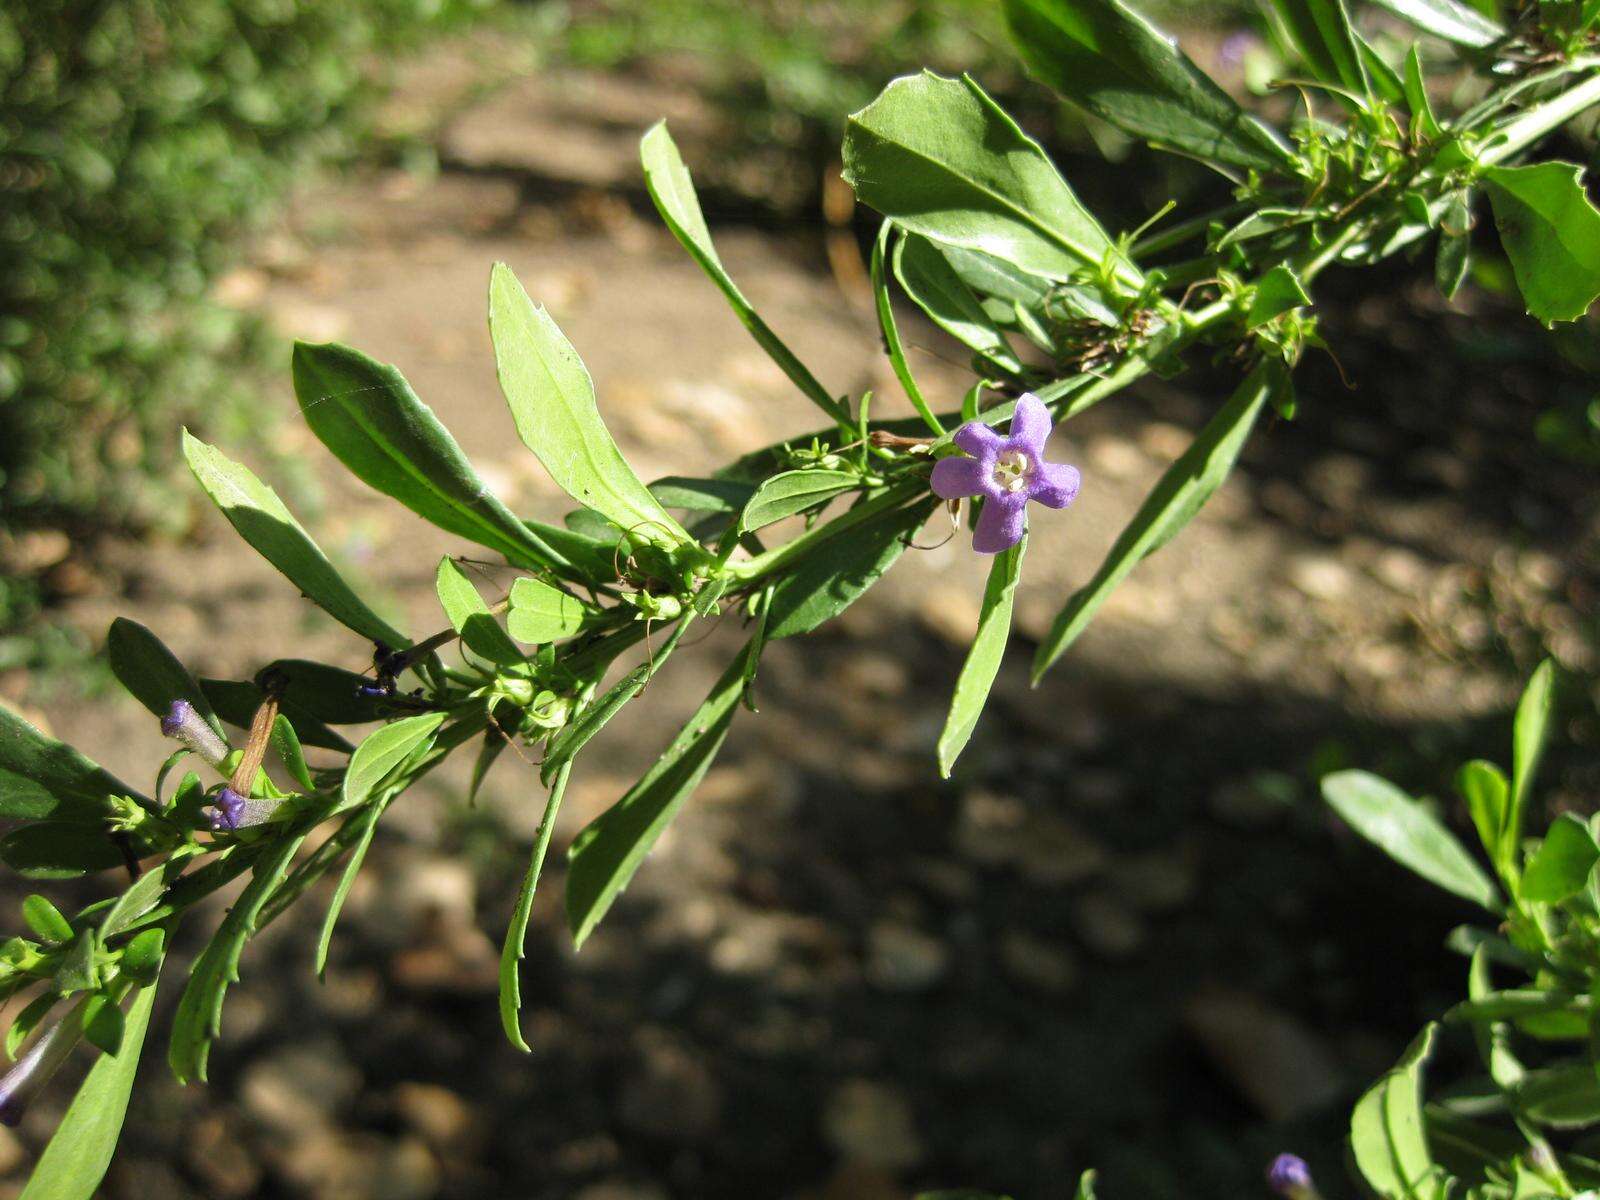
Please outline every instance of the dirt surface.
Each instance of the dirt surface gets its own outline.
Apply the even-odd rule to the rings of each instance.
[[[1559,469],[1503,504],[1478,484],[1503,475],[1511,450],[1480,422],[1407,418],[1447,400],[1467,415],[1486,382],[1451,381],[1393,314],[1417,305],[1445,331],[1471,329],[1402,279],[1345,321],[1354,393],[1323,363],[1301,384],[1302,420],[1263,428],[1237,475],[1182,537],[1138,569],[1042,689],[1025,683],[1031,645],[1228,387],[1152,385],[1058,430],[1052,456],[1081,465],[1086,483],[1070,512],[1036,514],[1014,641],[991,709],[952,783],[938,781],[932,748],[976,613],[986,565],[935,522],[882,586],[822,634],[772,648],[759,683],[760,715],[740,717],[722,759],[602,928],[576,956],[563,930],[559,852],[536,904],[524,984],[530,1057],[506,1046],[495,1013],[495,955],[542,798],[531,767],[504,755],[474,809],[463,804],[465,763],[418,789],[387,817],[339,930],[326,983],[309,966],[326,888],[256,941],[230,998],[210,1087],[177,1087],[154,1036],[107,1197],[890,1198],[938,1184],[1062,1196],[1083,1167],[1102,1167],[1105,1196],[1247,1196],[1272,1152],[1293,1147],[1336,1180],[1340,1113],[1465,973],[1439,946],[1464,913],[1419,891],[1328,824],[1309,785],[1313,761],[1393,765],[1403,775],[1486,730],[1478,752],[1504,756],[1502,718],[1537,640],[1588,669],[1576,544],[1593,533]],[[579,79],[614,102],[572,106],[570,81],[547,78],[469,103],[447,126],[438,176],[369,175],[305,195],[223,294],[267,313],[285,336],[348,342],[401,367],[500,495],[522,512],[556,520],[567,506],[515,433],[496,386],[484,314],[489,265],[506,260],[586,358],[608,422],[641,477],[705,473],[731,457],[819,423],[675,243],[645,213],[615,154],[654,118],[650,89]],[[192,541],[117,552],[119,588],[75,601],[69,619],[93,632],[124,613],[154,628],[197,673],[240,679],[276,656],[320,657],[361,670],[370,649],[311,610],[210,511]],[[880,412],[908,410],[878,351],[875,327],[828,274],[820,227],[717,229],[726,266],[767,319],[836,392],[875,390]],[[326,549],[415,635],[443,626],[431,585],[439,556],[469,549],[363,489],[291,417],[271,433],[298,464],[286,494],[322,497],[311,525]],[[624,790],[694,706],[739,643],[729,620],[672,666],[581,764],[557,834],[557,849]],[[147,780],[165,753],[152,719],[129,703],[61,703],[39,682],[8,679],[6,694],[130,780]],[[965,381],[948,345],[913,325],[923,388],[953,406]],[[64,1090],[0,1145],[0,1166],[18,1180],[67,1099]],[[286,370],[263,403],[292,413]],[[155,1028],[180,992],[173,963]],[[1397,387],[1394,362],[1414,362],[1413,387]],[[245,444],[226,450],[260,468],[267,457]],[[1383,914],[1395,896],[1410,918],[1398,929]],[[184,934],[196,945],[222,900]]]

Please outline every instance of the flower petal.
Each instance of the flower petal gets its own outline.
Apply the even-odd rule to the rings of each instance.
[[[1078,494],[1081,479],[1079,470],[1072,465],[1042,462],[1038,466],[1030,491],[1030,498],[1051,508],[1061,509],[1071,504]]]
[[[987,499],[974,531],[973,548],[977,553],[994,554],[1006,550],[1020,541],[1026,529],[1026,496],[1021,492],[1001,494]]]
[[[989,494],[992,473],[979,459],[968,457],[947,457],[935,462],[931,478],[931,487],[935,494],[947,500]]]
[[[993,455],[1004,439],[991,427],[979,419],[965,423],[960,427],[952,437],[954,444],[968,453],[980,458]]]
[[[1052,421],[1048,410],[1043,402],[1032,393],[1025,393],[1016,402],[1009,430],[1009,442],[1016,447],[1027,451],[1036,458],[1042,457],[1045,444],[1052,430]]]

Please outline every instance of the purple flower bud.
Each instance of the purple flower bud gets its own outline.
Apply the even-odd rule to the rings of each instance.
[[[1317,1192],[1308,1166],[1303,1159],[1289,1153],[1283,1153],[1273,1160],[1267,1171],[1267,1180],[1273,1191],[1286,1200],[1316,1200]]]
[[[1248,55],[1262,44],[1260,38],[1249,30],[1235,30],[1223,39],[1217,50],[1217,59],[1219,66],[1229,70],[1236,69],[1242,65]]]
[[[226,742],[194,708],[188,700],[177,699],[172,702],[169,713],[160,720],[163,735],[179,741],[211,766],[219,766],[230,751]]]
[[[0,1080],[0,1124],[13,1127],[20,1123],[27,1105],[68,1057],[82,1036],[82,1013],[90,997],[85,995],[67,1014],[64,1018],[37,1035],[29,1048]]]
[[[395,690],[393,684],[377,683],[379,684],[357,684],[356,693],[363,698],[372,699],[391,697]]]
[[[203,811],[207,814],[211,829],[216,832],[231,832],[259,825],[267,821],[278,806],[279,800],[264,798],[253,798],[242,796],[230,786],[224,786]]]
[[[995,554],[1019,543],[1027,528],[1027,503],[1032,500],[1057,509],[1071,504],[1079,491],[1080,473],[1074,466],[1046,462],[1043,451],[1053,425],[1045,404],[1029,392],[1016,401],[1008,435],[1003,436],[981,420],[966,422],[953,436],[954,444],[971,455],[941,458],[933,467],[931,489],[942,498],[983,497],[985,502],[974,532],[973,549],[982,554]]]

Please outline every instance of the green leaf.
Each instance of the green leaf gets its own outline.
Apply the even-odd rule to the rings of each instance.
[[[108,633],[107,652],[112,671],[128,692],[158,718],[167,716],[174,700],[187,700],[194,709],[219,735],[224,734],[218,719],[198,682],[168,648],[145,626],[126,618],[119,617],[113,621]]]
[[[1081,1174],[1075,1195],[1075,1200],[1096,1200],[1096,1190],[1097,1172],[1091,1169],[1085,1171]]]
[[[766,635],[771,640],[807,633],[839,614],[869,588],[898,560],[937,502],[924,499],[902,508],[886,510],[835,538],[825,542],[778,581],[769,604]]]
[[[1447,1020],[1474,1022],[1494,1022],[1512,1020],[1527,1016],[1567,1010],[1586,1013],[1594,1007],[1589,997],[1580,998],[1569,992],[1552,991],[1545,988],[1526,988],[1487,992],[1455,1005],[1447,1013]]]
[[[907,294],[935,324],[999,369],[1013,375],[1021,374],[1023,367],[1004,335],[985,311],[968,285],[955,271],[935,244],[914,234],[906,234],[896,245],[892,258],[894,274]]]
[[[1246,319],[1246,328],[1253,330],[1292,310],[1311,304],[1311,298],[1290,266],[1280,264],[1272,268],[1263,275],[1256,285]]]
[[[885,349],[893,371],[908,399],[922,420],[936,436],[942,436],[945,431],[939,419],[933,412],[918,384],[906,356],[887,280],[885,253],[889,239],[895,228],[893,222],[885,220],[880,226],[869,262],[869,276],[874,295],[875,309]]]
[[[500,383],[522,441],[536,454],[554,481],[579,504],[602,513],[631,536],[671,547],[690,541],[687,534],[655,499],[626,462],[599,415],[592,381],[579,356],[544,308],[535,306],[507,264],[496,263],[490,280],[490,325]]]
[[[83,930],[75,937],[63,953],[52,982],[56,991],[62,995],[96,989],[101,985],[101,975],[97,953],[97,939],[90,930]]]
[[[6,1056],[15,1060],[21,1047],[54,1008],[61,998],[56,991],[51,990],[42,993],[29,1002],[17,1015],[6,1032],[4,1042]]]
[[[358,807],[368,802],[383,782],[423,744],[431,742],[445,718],[444,713],[427,713],[395,721],[373,732],[356,748],[349,761],[343,781],[339,809],[344,810]]]
[[[760,484],[742,511],[739,526],[741,532],[755,531],[791,516],[804,512],[844,493],[862,487],[863,480],[859,474],[847,471],[815,468],[786,471],[770,477]]]
[[[1413,42],[1407,55],[1402,86],[1407,106],[1412,115],[1412,128],[1415,133],[1426,139],[1437,139],[1442,132],[1427,91],[1427,85],[1422,66],[1419,46]]]
[[[1509,791],[1505,776],[1495,765],[1483,760],[1473,760],[1463,765],[1455,777],[1456,786],[1467,806],[1485,851],[1500,865]]]
[[[265,694],[255,682],[200,678],[200,686],[217,715],[226,722],[243,729],[250,728],[255,712],[265,698]],[[348,753],[352,748],[351,744],[309,713],[304,707],[285,697],[280,699],[280,715],[291,723],[301,744]]]
[[[1589,200],[1582,182],[1583,168],[1571,163],[1553,161],[1518,167],[1489,167],[1483,174],[1498,228],[1528,312],[1547,325],[1581,318],[1600,293],[1600,214]]]
[[[436,576],[436,590],[447,618],[470,650],[491,662],[503,666],[517,666],[526,662],[526,657],[496,620],[474,585],[449,556],[440,561]]]
[[[282,684],[281,704],[285,712],[301,711],[326,724],[364,724],[383,719],[392,713],[394,706],[384,699],[364,696],[358,691],[361,687],[372,683],[372,678],[339,668],[307,660],[283,659],[274,661],[257,674],[255,685],[259,692],[261,681],[272,679]],[[237,724],[248,728],[254,710],[253,706]]]
[[[1454,43],[1476,48],[1486,47],[1506,36],[1506,31],[1499,25],[1460,0],[1373,0],[1377,5],[1407,20],[1424,31]]]
[[[294,781],[308,794],[316,789],[304,756],[300,741],[291,722],[280,712],[275,716],[269,742]]]
[[[192,965],[189,980],[173,1018],[168,1053],[169,1066],[180,1082],[206,1081],[210,1043],[220,1035],[222,1010],[228,986],[239,979],[238,966],[245,944],[255,932],[260,911],[287,872],[306,834],[282,835],[264,848],[254,867],[252,879],[233,904],[207,946]]]
[[[527,644],[544,644],[574,635],[581,630],[588,614],[579,600],[539,580],[523,576],[514,581],[510,593],[510,607],[507,618],[507,627],[512,638]]]
[[[1006,0],[1004,7],[1012,35],[1031,74],[1068,99],[1133,136],[1213,163],[1266,171],[1283,170],[1294,163],[1293,152],[1280,136],[1245,111],[1156,28],[1120,0]]]
[[[58,821],[44,821],[23,826],[12,831],[0,840],[0,859],[25,878],[39,880],[75,878],[86,873],[117,868],[124,865],[125,857],[103,828],[83,824]]]
[[[989,693],[1000,668],[1009,636],[1015,592],[1027,541],[1025,536],[1019,543],[996,556],[992,564],[981,608],[978,628],[957,681],[944,727],[938,741],[937,750],[941,776],[949,779],[954,764],[969,740],[986,705]]]
[[[1421,1071],[1432,1050],[1437,1028],[1431,1024],[1424,1029],[1399,1062],[1361,1097],[1353,1112],[1350,1129],[1350,1143],[1357,1168],[1376,1194],[1394,1200],[1444,1200],[1449,1191],[1443,1171],[1434,1164],[1426,1139],[1422,1110]]]
[[[41,1156],[19,1200],[92,1200],[110,1164],[121,1131],[157,991],[153,984],[136,990],[125,1021],[120,1050],[114,1055],[103,1055],[96,1061]]]
[[[533,532],[491,493],[448,431],[416,395],[398,369],[343,345],[299,343],[294,347],[293,362],[294,387],[303,416],[317,437],[359,478],[382,493],[396,499],[432,524],[501,553],[512,563],[524,567],[547,566],[557,570],[570,565],[564,555]]]
[[[48,942],[64,944],[73,941],[74,933],[71,924],[47,898],[38,894],[30,894],[22,901],[21,914],[28,927],[42,939]]]
[[[0,704],[0,818],[33,820],[51,817],[93,824],[101,823],[110,810],[111,797],[138,794],[70,746],[48,737],[5,706]]]
[[[196,478],[241,536],[317,605],[347,627],[369,639],[383,641],[396,648],[408,646],[410,641],[372,612],[349,587],[320,548],[273,491],[247,469],[184,430],[183,439],[184,454]]]
[[[665,508],[712,513],[735,513],[741,510],[754,491],[754,485],[731,479],[681,477],[673,476],[657,480],[649,485],[649,490]]]
[[[1273,0],[1273,4],[1288,30],[1297,48],[1320,81],[1337,85],[1357,95],[1369,93],[1369,81],[1344,0]]]
[[[1533,1121],[1559,1129],[1581,1129],[1600,1122],[1600,1081],[1593,1066],[1586,1063],[1574,1063],[1529,1071],[1517,1096],[1523,1115]]]
[[[1600,850],[1586,822],[1567,812],[1552,823],[1538,851],[1529,863],[1523,876],[1520,889],[1521,898],[1537,902],[1558,903],[1583,890],[1591,870],[1600,859]]]
[[[114,1055],[119,1053],[124,1033],[124,1018],[120,1007],[107,994],[99,993],[87,998],[82,1011],[81,1020],[84,1036],[90,1043],[107,1054]]]
[[[1141,560],[1171,539],[1190,521],[1230,473],[1264,405],[1285,376],[1280,366],[1264,362],[1249,375],[1232,397],[1207,424],[1188,449],[1170,466],[1119,537],[1092,579],[1069,599],[1036,652],[1033,668],[1035,682],[1083,632],[1105,600]]]
[[[1514,718],[1511,797],[1503,835],[1508,854],[1513,853],[1521,839],[1529,791],[1543,752],[1554,702],[1555,670],[1553,661],[1546,659],[1534,672],[1520,697]]]
[[[142,984],[153,983],[165,956],[166,932],[158,926],[142,930],[129,940],[119,959],[119,966],[122,973]]]
[[[1452,195],[1440,222],[1440,233],[1436,257],[1435,276],[1436,286],[1446,299],[1453,299],[1467,275],[1470,265],[1473,221],[1472,210],[1474,195],[1470,190],[1462,189]]]
[[[537,832],[528,867],[521,884],[515,908],[503,943],[499,969],[499,1009],[505,1035],[514,1047],[524,1052],[531,1050],[521,1031],[519,1018],[521,1003],[520,980],[520,963],[524,955],[526,932],[531,915],[533,900],[571,769],[570,758],[557,771],[546,802],[545,811]]]
[[[804,394],[833,419],[849,424],[849,411],[833,397],[760,317],[733,282],[715,251],[690,175],[664,121],[651,126],[640,141],[640,152],[647,188],[656,207],[671,232],[724,295],[735,314],[756,341]]]
[[[1135,266],[1120,257],[1106,234],[1033,140],[970,79],[949,79],[928,73],[893,80],[870,105],[849,117],[843,149],[844,173],[860,200],[906,229],[934,240],[1004,258],[1022,270],[1055,279],[1067,279],[1083,269],[1111,262],[1115,278],[1131,292],[1143,281]]]
[[[1325,801],[1353,829],[1397,862],[1443,889],[1496,913],[1502,909],[1496,886],[1449,831],[1431,811],[1386,780],[1361,770],[1347,770],[1326,775],[1320,784]]]
[[[387,798],[380,798],[369,803],[353,819],[353,848],[331,899],[320,928],[314,961],[316,973],[319,979],[324,979],[332,937],[345,902],[363,863],[376,831],[379,820],[388,804]]]
[[[707,698],[657,761],[623,797],[580,832],[570,848],[565,908],[574,941],[580,947],[627,885],[651,848],[705,775],[725,739],[744,686],[745,654],[741,654],[722,675]]]

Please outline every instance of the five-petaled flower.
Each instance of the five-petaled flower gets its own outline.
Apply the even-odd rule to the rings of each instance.
[[[935,464],[930,481],[934,493],[947,500],[979,496],[985,501],[974,531],[973,547],[978,553],[995,554],[1019,543],[1027,528],[1026,505],[1031,499],[1052,508],[1064,508],[1077,497],[1081,475],[1076,467],[1044,461],[1044,447],[1053,426],[1046,405],[1030,392],[1017,400],[1008,434],[1003,436],[981,420],[970,421],[958,429],[951,440],[971,457],[946,457]]]

